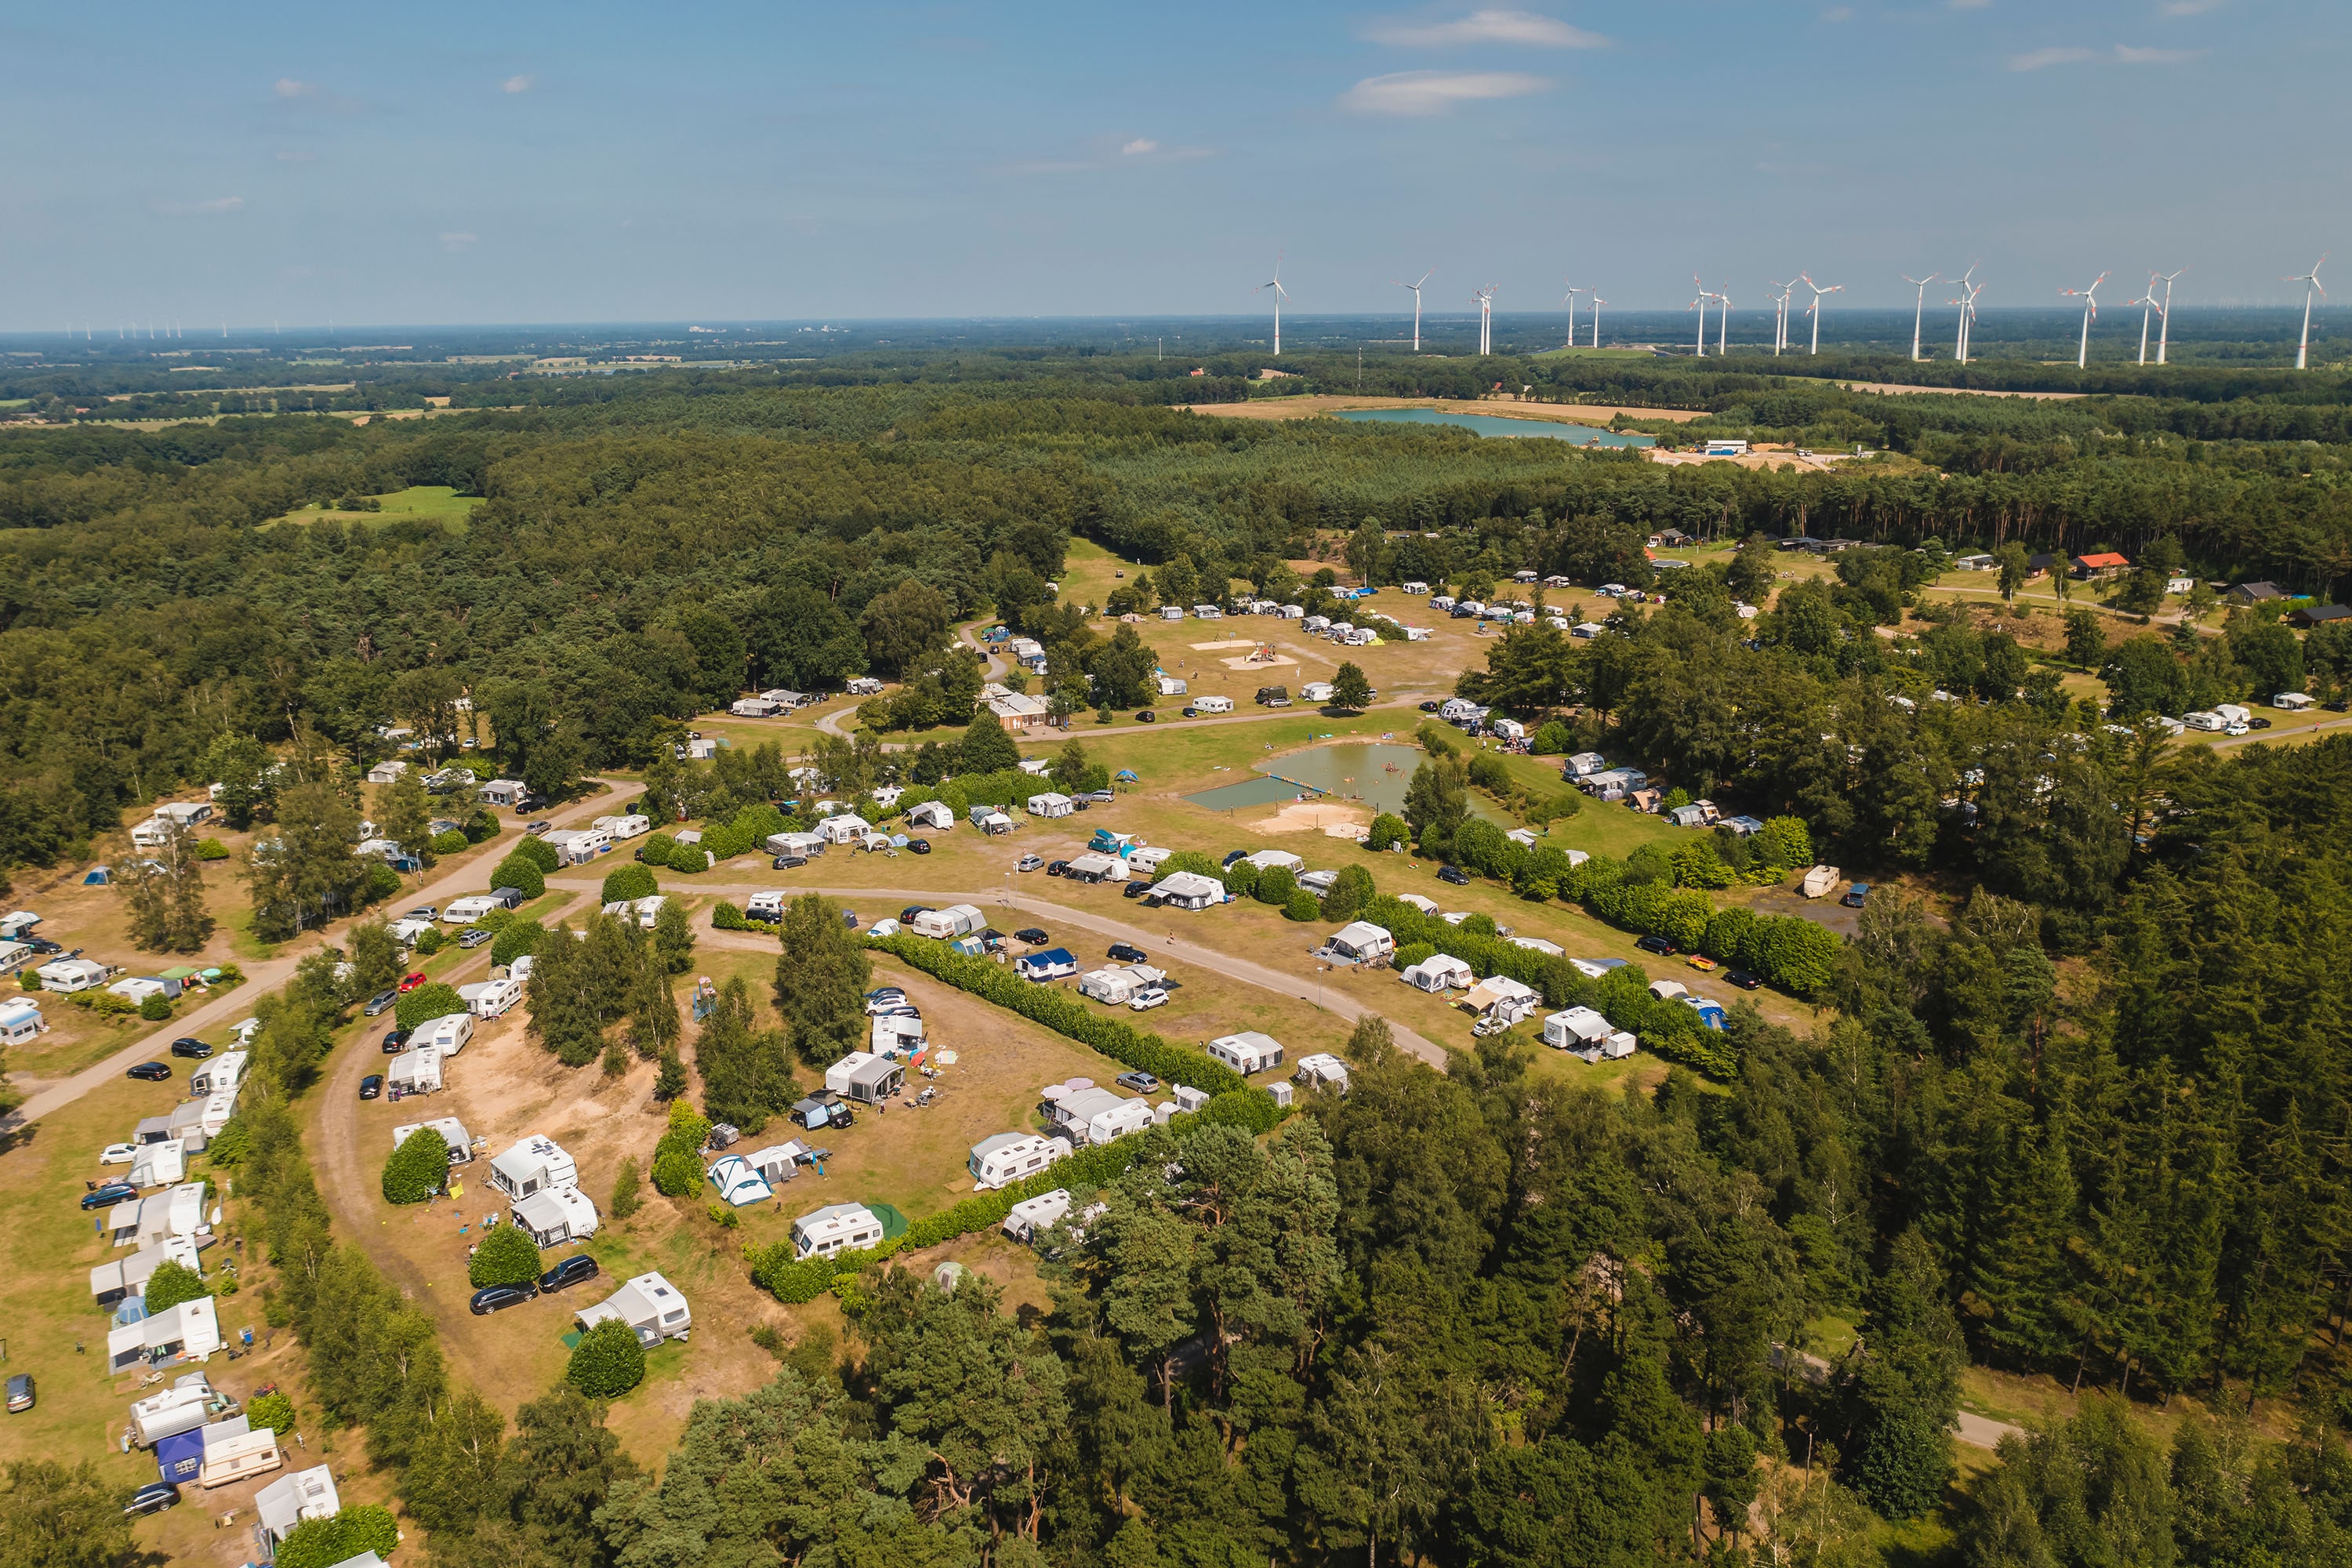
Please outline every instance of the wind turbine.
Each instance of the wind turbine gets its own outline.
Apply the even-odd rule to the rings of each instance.
[[[1819,330],[1822,315],[1822,301],[1827,294],[1842,290],[1843,285],[1835,285],[1825,288],[1814,283],[1808,275],[1801,274],[1801,280],[1812,291],[1814,298],[1808,309],[1808,314],[1813,318],[1812,322],[1810,353],[1817,356]]]
[[[1607,302],[1594,291],[1592,301],[1593,306],[1591,330],[1591,346],[1597,350],[1600,345],[1600,331],[1601,307]]]
[[[2304,281],[2307,283],[2305,310],[2296,364],[2298,370],[2307,369],[2308,333],[2315,289],[2321,298],[2326,298],[2326,290],[2318,281],[2318,272],[2327,258],[2324,254],[2310,274],[2290,277],[2282,279],[2289,281]]]
[[[2162,280],[2166,286],[2164,300],[2158,308],[2159,330],[2157,363],[2160,366],[2167,363],[2167,351],[2168,344],[2168,314],[2172,281],[2186,271],[2185,268],[2171,274],[2151,274],[2150,293],[2156,281]]]
[[[1924,310],[1924,289],[1927,284],[1936,280],[1937,275],[1931,273],[1923,278],[1915,279],[1904,274],[1904,280],[1913,282],[1917,291],[1915,300],[1915,331],[1911,358],[1915,363],[1921,359],[1921,330]]]
[[[2105,271],[2085,290],[2063,289],[2061,296],[2084,298],[2086,301],[2078,350],[2078,370],[2086,368],[2088,331],[2096,315],[2095,289],[2110,275]]]
[[[1491,285],[1474,292],[1474,300],[1479,310],[1479,352],[1482,357],[1491,353],[1491,328],[1492,300],[1496,288]]]
[[[1279,250],[1273,277],[1268,282],[1256,287],[1252,292],[1260,292],[1271,288],[1275,291],[1274,305],[1274,327],[1273,353],[1278,357],[1281,352],[1280,340],[1280,306],[1286,294],[1279,279],[1279,267],[1281,257]]]
[[[2126,302],[2126,306],[2136,303],[2143,306],[2143,321],[2137,363],[2143,366],[2147,364],[2147,340],[2150,316],[2158,307],[2153,292],[2157,276],[2152,273],[2147,291],[2140,299]]]
[[[1423,279],[1412,284],[1403,284],[1401,279],[1392,279],[1392,283],[1411,289],[1414,296],[1414,318],[1412,345],[1414,353],[1420,353],[1421,289],[1433,272],[1433,268],[1424,273]]]
[[[1575,301],[1578,295],[1594,291],[1591,289],[1579,288],[1570,283],[1565,297],[1569,305],[1569,316],[1568,346],[1573,348],[1575,342],[1575,328],[1574,321],[1576,308]],[[1569,283],[1569,279],[1564,277],[1563,283]]]
[[[1778,295],[1769,297],[1776,300],[1776,322],[1774,355],[1779,358],[1787,345],[1788,310],[1794,284],[1771,279],[1771,287],[1781,290]]]
[[[1718,303],[1718,358],[1727,357],[1727,321],[1732,304],[1727,293],[1717,293],[1715,297]]]
[[[1715,297],[1705,289],[1703,283],[1695,273],[1694,280],[1696,296],[1690,308],[1696,308],[1699,313],[1696,346],[1696,357],[1705,358],[1705,329],[1707,302]]]
[[[1979,288],[1971,283],[1975,268],[1981,263],[1973,263],[1957,282],[1962,292],[1962,297],[1947,302],[1959,308],[1956,335],[1956,363],[1966,364],[1969,357],[1969,329],[1975,313],[1974,302]]]

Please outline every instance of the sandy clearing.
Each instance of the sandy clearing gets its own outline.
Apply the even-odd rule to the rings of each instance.
[[[1238,670],[1270,668],[1279,666],[1297,666],[1299,661],[1291,656],[1278,653],[1264,657],[1251,655],[1225,658],[1219,661],[1227,668]]]
[[[1185,405],[1191,413],[1223,417],[1280,420],[1351,410],[1422,408],[1451,413],[1475,413],[1541,421],[1606,425],[1621,414],[1630,419],[1685,422],[1705,416],[1704,411],[1613,405],[1569,405],[1492,400],[1466,400],[1322,395],[1232,404]]]
[[[1260,645],[1254,639],[1242,638],[1188,645],[1195,651],[1212,651],[1232,648],[1253,648]]]
[[[1289,803],[1265,819],[1246,824],[1252,831],[1273,834],[1312,831],[1351,840],[1360,839],[1369,828],[1373,814],[1367,806],[1320,800]]]
[[[2085,397],[2088,394],[2067,392],[2018,391],[1877,383],[1838,383],[1843,390],[1886,395],[1941,395],[2051,400],[2072,400]]]

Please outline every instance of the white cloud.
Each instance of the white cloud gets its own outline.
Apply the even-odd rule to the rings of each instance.
[[[1156,141],[1146,138],[1139,138],[1124,143],[1120,149],[1122,155],[1133,156],[1149,154],[1159,151],[1159,144]]]
[[[2081,63],[2099,58],[2096,51],[2081,47],[2045,47],[2013,56],[2008,61],[2008,69],[2021,72],[2034,71],[2060,65]]]
[[[1523,96],[1546,90],[1552,85],[1544,78],[1516,72],[1454,72],[1418,70],[1372,77],[1356,83],[1339,99],[1342,107],[1363,113],[1422,116],[1438,115],[1463,102]]]
[[[451,231],[439,234],[439,243],[445,251],[452,253],[461,252],[472,246],[478,237],[475,234],[460,231]]]
[[[202,216],[232,213],[243,209],[246,201],[240,196],[227,196],[192,202],[158,203],[156,211],[171,216]]]
[[[502,82],[502,90],[509,94],[520,94],[530,91],[535,84],[535,75],[528,73],[513,75]]]
[[[1551,17],[1530,12],[1502,9],[1482,9],[1453,21],[1426,25],[1382,22],[1367,30],[1367,37],[1377,42],[1402,47],[1429,47],[1472,44],[1500,43],[1538,47],[1588,48],[1607,47],[1608,39]]]
[[[2177,64],[2199,58],[2207,51],[2202,50],[2141,47],[2118,45],[2116,51],[2118,61],[2128,64]]]
[[[289,78],[279,78],[273,86],[276,97],[289,100],[315,97],[319,90],[316,85]]]

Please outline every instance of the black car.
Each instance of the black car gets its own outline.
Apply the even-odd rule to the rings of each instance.
[[[6,1408],[11,1413],[20,1413],[33,1408],[37,1401],[35,1380],[31,1373],[19,1373],[8,1377],[6,1384]]]
[[[2266,730],[2273,727],[2273,721],[2266,718],[2259,716],[2252,716],[2248,719],[2249,727],[2253,730]]]
[[[1022,929],[1013,933],[1019,940],[1033,945],[1043,945],[1050,941],[1049,934],[1042,928],[1032,927]]]
[[[1160,1081],[1149,1072],[1130,1071],[1118,1076],[1115,1081],[1118,1086],[1147,1094],[1158,1089]]]
[[[1428,700],[1420,704],[1420,710],[1428,713],[1434,713],[1439,711],[1441,708],[1441,703],[1435,700]]]
[[[368,1100],[379,1098],[383,1089],[384,1079],[382,1074],[371,1074],[363,1077],[359,1087],[359,1099]]]
[[[34,954],[41,956],[56,955],[65,951],[61,944],[47,939],[28,935],[20,939],[29,947]]]
[[[1067,872],[1069,863],[1066,858],[1050,861],[1045,868],[1048,877],[1062,877]]]
[[[126,1072],[126,1078],[150,1081],[169,1081],[173,1076],[173,1069],[165,1063],[158,1061],[147,1061],[134,1066]]]
[[[383,1054],[396,1054],[405,1048],[412,1031],[405,1029],[394,1028],[383,1037],[382,1047]]]
[[[910,923],[918,915],[929,911],[930,906],[915,905],[904,907],[898,917],[902,925]]]
[[[1156,721],[1156,713],[1152,710],[1148,709],[1136,712],[1135,717],[1138,722],[1149,723]]]
[[[562,1260],[540,1277],[537,1287],[541,1294],[551,1294],[559,1290],[597,1277],[600,1271],[595,1258],[583,1255],[575,1255]]]
[[[1150,893],[1152,885],[1139,879],[1131,879],[1123,886],[1122,896],[1130,899],[1141,898]]]
[[[910,837],[907,846],[909,852],[918,855],[927,855],[932,852],[932,847],[929,842],[922,838]]]
[[[1635,944],[1637,949],[1661,956],[1674,956],[1677,950],[1672,942],[1662,937],[1653,935],[1640,938]]]
[[[363,1016],[369,1017],[377,1016],[389,1010],[397,1003],[397,990],[385,990],[370,998],[363,1009]]]
[[[185,1037],[173,1040],[170,1053],[176,1058],[208,1058],[214,1052],[215,1047],[200,1039]]]
[[[86,1193],[80,1200],[80,1208],[84,1211],[110,1206],[138,1197],[138,1189],[127,1182],[108,1182]]]
[[[536,1282],[510,1285],[494,1285],[476,1291],[469,1300],[469,1310],[475,1315],[487,1315],[532,1300],[540,1293]]]
[[[1188,706],[1181,710],[1181,716],[1188,719],[1199,717],[1198,709]]]
[[[772,862],[772,868],[780,870],[803,868],[807,863],[806,858],[795,855],[775,856]]]
[[[1743,970],[1732,970],[1726,973],[1723,977],[1727,983],[1740,989],[1752,991],[1760,987],[1761,981],[1757,975]]]
[[[1127,942],[1116,942],[1108,948],[1107,955],[1109,959],[1122,963],[1144,963],[1148,955],[1140,949]]]
[[[176,1505],[181,1500],[178,1485],[170,1482],[155,1481],[142,1487],[121,1510],[126,1517],[140,1517],[159,1512]]]
[[[1236,849],[1227,854],[1220,864],[1223,868],[1229,869],[1234,863],[1246,858],[1251,851],[1244,849]]]
[[[1437,877],[1440,881],[1457,886],[1466,886],[1471,879],[1459,868],[1445,865],[1438,870]]]

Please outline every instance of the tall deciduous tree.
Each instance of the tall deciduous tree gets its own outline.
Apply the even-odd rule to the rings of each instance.
[[[813,893],[793,900],[778,931],[782,952],[775,969],[773,989],[777,1010],[786,1022],[792,1048],[803,1062],[825,1067],[865,1043],[869,1033],[862,998],[871,978],[871,961],[844,923],[838,905]]]

